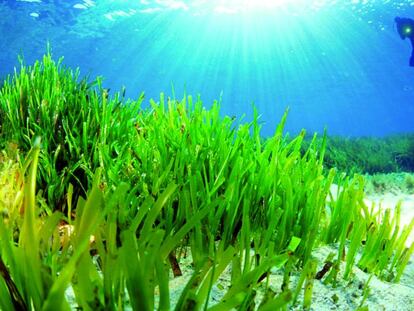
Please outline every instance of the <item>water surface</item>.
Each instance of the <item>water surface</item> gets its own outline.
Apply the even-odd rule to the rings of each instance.
[[[118,0],[81,1],[63,0],[36,0],[4,1],[0,2],[0,77],[10,73],[17,64],[17,55],[23,54],[27,64],[39,58],[46,51],[46,43],[50,42],[55,57],[64,56],[66,65],[80,67],[83,74],[105,76],[104,85],[114,91],[126,85],[128,97],[136,98],[144,90],[147,99],[158,98],[159,92],[164,91],[170,96],[181,97],[185,91],[194,95],[200,94],[206,107],[210,106],[214,99],[221,99],[223,113],[251,120],[253,104],[259,109],[265,135],[271,134],[285,109],[290,108],[287,130],[294,133],[303,128],[320,133],[326,126],[330,134],[349,136],[382,135],[414,131],[414,68],[407,66],[411,50],[410,42],[399,39],[393,23],[395,16],[414,17],[414,1],[306,1],[270,0],[240,1]]]

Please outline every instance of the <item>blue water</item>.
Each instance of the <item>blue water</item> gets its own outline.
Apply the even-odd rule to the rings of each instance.
[[[173,85],[176,98],[181,98],[185,92],[195,95],[200,94],[205,106],[209,107],[215,99],[221,99],[222,113],[251,120],[253,103],[260,112],[264,135],[271,134],[284,111],[289,107],[287,130],[295,134],[301,129],[321,132],[326,127],[330,135],[359,136],[377,136],[414,131],[414,67],[407,66],[411,51],[409,40],[400,40],[393,23],[395,15],[414,18],[414,1],[315,1],[247,0],[231,1],[197,0],[191,1],[169,0],[102,0],[96,1],[48,0],[0,1],[0,77],[12,72],[17,63],[17,55],[22,54],[27,65],[42,56],[49,41],[55,58],[63,55],[66,66],[80,67],[82,74],[105,76],[104,85],[113,92],[126,85],[128,97],[135,98],[144,90],[147,103],[150,98],[158,98],[161,91],[173,97]]]

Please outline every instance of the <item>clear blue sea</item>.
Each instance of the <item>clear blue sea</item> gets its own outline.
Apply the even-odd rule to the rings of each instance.
[[[185,94],[200,95],[205,106],[209,107],[215,99],[221,100],[222,114],[240,117],[247,121],[252,119],[253,105],[260,112],[264,135],[272,134],[283,112],[289,107],[287,130],[294,134],[303,129],[320,132],[326,127],[330,135],[357,136],[381,136],[397,133],[414,132],[414,68],[408,65],[412,47],[409,39],[402,40],[397,33],[394,21],[395,16],[414,18],[414,1],[399,1],[351,0],[347,1],[231,0],[196,0],[192,1],[174,0],[0,0],[0,77],[4,77],[18,67],[17,55],[23,55],[27,65],[44,55],[48,41],[56,59],[63,55],[66,66],[80,67],[81,73],[92,78],[98,75],[105,77],[104,86],[115,92],[125,85],[127,97],[136,98],[144,91],[147,104],[150,98],[157,99],[162,91],[171,97],[181,98]]]

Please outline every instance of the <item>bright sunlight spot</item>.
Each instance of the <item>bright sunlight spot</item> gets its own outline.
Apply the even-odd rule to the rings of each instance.
[[[286,0],[225,0],[221,1],[217,1],[225,5],[230,7],[233,6],[254,8],[257,7],[267,7],[280,6],[285,5],[291,3],[300,2],[302,1]]]
[[[309,4],[309,1],[299,0],[222,0],[220,1],[216,1],[218,7],[222,7],[232,11],[250,11],[260,9],[270,9],[280,7],[278,8],[285,7],[294,7],[301,6],[307,3]]]
[[[331,4],[332,0],[218,0],[209,2],[208,6],[217,14],[247,14],[278,13],[282,12],[286,13],[316,11]]]

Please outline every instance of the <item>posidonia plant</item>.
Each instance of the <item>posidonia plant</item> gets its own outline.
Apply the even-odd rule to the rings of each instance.
[[[405,244],[414,222],[401,229],[399,223],[399,206],[394,214],[366,206],[363,200],[364,179],[360,176],[348,177],[332,169],[326,173],[323,168],[326,139],[319,146],[315,137],[303,151],[304,131],[292,140],[282,134],[287,113],[277,126],[274,136],[266,140],[261,137],[257,111],[253,121],[235,128],[230,117],[221,117],[218,103],[205,110],[200,99],[186,96],[181,100],[166,98],[162,93],[159,102],[151,101],[148,109],[141,109],[142,100],[122,102],[122,95],[107,96],[98,79],[96,84],[78,80],[78,71],[74,72],[53,61],[49,53],[32,67],[22,66],[21,71],[8,79],[0,91],[1,140],[4,147],[11,143],[17,146],[24,159],[19,169],[5,161],[2,170],[14,169],[17,174],[0,174],[0,192],[7,187],[15,190],[15,198],[1,202],[2,218],[0,222],[0,308],[6,310],[66,310],[75,305],[85,310],[119,310],[129,307],[136,310],[275,310],[301,303],[305,309],[310,308],[314,278],[335,284],[339,281],[340,263],[345,262],[344,279],[350,279],[355,266],[389,281],[398,281],[414,249],[414,244],[407,248]],[[192,275],[176,301],[171,298],[171,277],[180,274],[180,258],[183,251],[191,255]],[[223,295],[218,302],[211,299],[213,288],[225,271],[231,269],[231,286],[223,289]],[[337,245],[337,251],[324,262],[317,262],[312,253],[318,247],[327,244]],[[269,278],[274,270],[280,270],[285,276],[277,292],[269,287]],[[299,283],[290,282],[291,272],[300,270]],[[330,190],[334,179],[338,181],[338,196],[333,196]],[[70,302],[67,293],[74,291],[74,301]],[[303,301],[299,301],[299,294],[303,291]]]
[[[349,174],[355,173],[364,174],[390,173],[393,172],[414,172],[414,135],[412,134],[396,134],[385,137],[363,137],[347,138],[336,136],[328,137],[327,147],[324,162],[326,167],[330,168],[334,167]],[[309,139],[305,139],[305,149]]]

